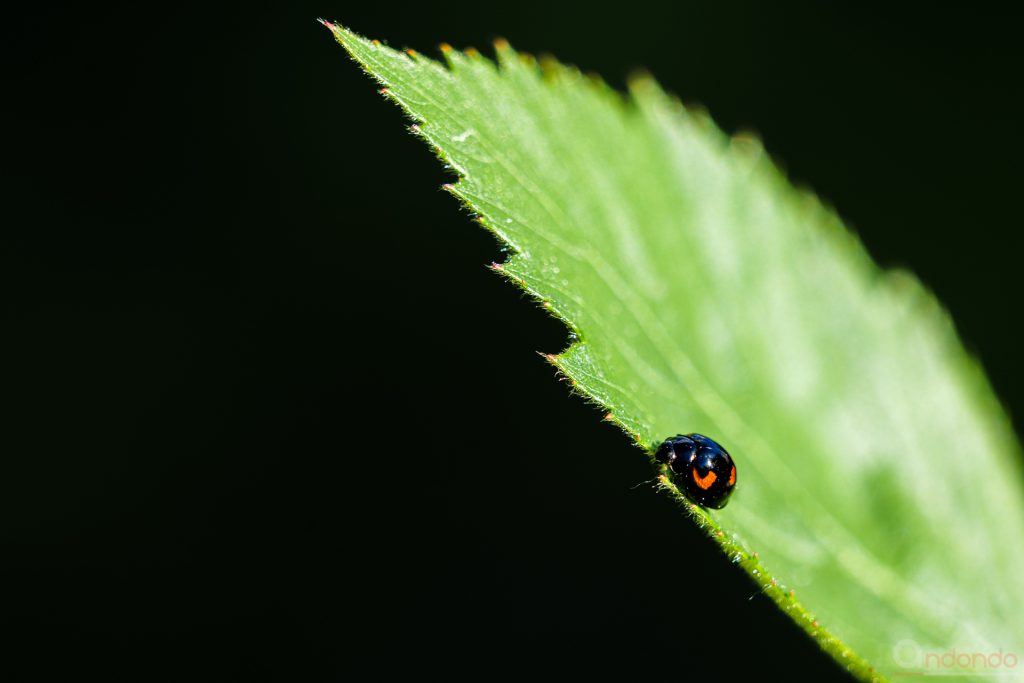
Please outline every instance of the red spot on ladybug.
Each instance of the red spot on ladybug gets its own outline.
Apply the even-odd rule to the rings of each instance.
[[[717,475],[713,471],[709,471],[705,476],[701,477],[698,472],[697,468],[694,468],[692,472],[692,476],[695,483],[702,489],[706,490],[712,486],[717,479]]]

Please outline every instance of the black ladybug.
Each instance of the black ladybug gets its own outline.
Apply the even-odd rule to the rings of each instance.
[[[725,506],[736,484],[736,467],[730,455],[720,444],[705,436],[696,433],[687,435],[678,435],[667,439],[657,448],[655,459],[667,467],[674,483],[693,501],[701,506],[719,509]]]

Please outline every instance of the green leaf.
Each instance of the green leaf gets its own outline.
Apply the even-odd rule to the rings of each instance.
[[[637,78],[625,98],[595,79],[552,61],[541,64],[499,42],[496,64],[473,51],[463,53],[442,47],[448,67],[411,52],[402,53],[327,23],[337,39],[417,123],[413,127],[461,177],[451,189],[514,254],[494,269],[527,290],[570,327],[576,341],[552,361],[582,395],[601,406],[646,451],[670,434],[698,432],[713,436],[733,454],[740,473],[729,507],[713,512],[691,504],[663,477],[663,486],[782,609],[841,664],[864,681],[911,672],[966,674],[982,671],[976,657],[966,669],[946,666],[943,653],[1016,653],[1024,642],[1024,498],[1021,455],[1007,418],[977,364],[966,355],[946,314],[910,274],[880,270],[838,218],[812,195],[793,188],[751,137],[725,137],[705,115],[686,110],[648,78]]]

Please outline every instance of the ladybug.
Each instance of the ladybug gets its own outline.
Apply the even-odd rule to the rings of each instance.
[[[720,444],[704,435],[693,433],[686,435],[676,435],[665,440],[657,449],[654,456],[657,461],[667,467],[673,482],[694,502],[705,507],[720,509],[726,505],[736,483],[736,468],[731,456]]]

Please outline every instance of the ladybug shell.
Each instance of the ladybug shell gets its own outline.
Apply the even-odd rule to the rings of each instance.
[[[655,459],[667,467],[673,482],[694,502],[704,507],[719,509],[726,505],[736,483],[736,468],[732,458],[722,446],[708,437],[696,433],[687,435],[678,435],[667,439],[657,448]]]

